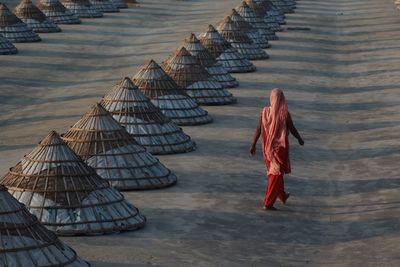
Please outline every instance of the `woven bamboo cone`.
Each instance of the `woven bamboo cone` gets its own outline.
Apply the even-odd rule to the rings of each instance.
[[[245,1],[241,2],[243,3],[234,9],[248,22],[256,29],[260,32],[259,33],[269,41],[274,40],[278,40],[279,38],[278,37],[272,29],[265,23],[263,18],[259,17],[248,5]]]
[[[183,47],[177,49],[175,53],[161,65],[168,75],[172,77],[179,86],[184,87],[189,96],[195,99],[198,104],[205,105],[225,105],[234,103],[237,101],[230,92],[223,88],[207,71],[196,58],[195,58]]]
[[[162,113],[178,125],[200,125],[212,122],[212,118],[208,114],[208,112],[203,109],[185,92],[184,88],[180,87],[153,59],[148,64],[141,69],[132,79],[144,95],[151,99],[151,102],[160,109]]]
[[[81,20],[73,13],[64,6],[63,6],[59,0],[39,0],[37,3],[37,7],[51,20],[58,24],[80,24]]]
[[[285,13],[294,13],[294,9],[296,8],[296,2],[291,0],[271,0],[272,3],[280,10]]]
[[[253,11],[257,16],[264,20],[264,21],[269,28],[270,29],[275,32],[277,31],[281,31],[280,23],[278,21],[275,16],[268,16],[267,11],[269,6],[257,3],[257,1],[253,0],[245,0],[247,4]]]
[[[87,235],[113,233],[122,231],[139,229],[145,225],[146,218],[139,213],[138,209],[126,201],[121,193],[110,186],[108,182],[96,174],[95,170],[84,163],[81,158],[77,155],[65,144],[57,133],[52,130],[46,138],[41,141],[35,149],[27,155],[1,179],[1,182],[17,200],[25,205],[31,213],[35,215],[42,224],[52,231],[59,235]]]
[[[0,33],[6,38],[12,42],[16,43],[29,42],[33,42],[42,41],[38,34],[34,32],[20,19],[11,12],[5,4],[0,3]]]
[[[263,8],[266,12],[264,15],[264,21],[267,22],[268,22],[270,18],[272,18],[281,25],[286,24],[284,12],[283,12],[276,7],[270,0],[255,0],[255,2],[259,5],[263,6]],[[281,28],[278,30],[282,30]]]
[[[267,53],[256,45],[246,34],[242,32],[235,22],[228,16],[227,16],[223,22],[217,28],[222,37],[227,41],[235,48],[244,56],[248,59],[253,60],[257,60],[268,59],[269,57]]]
[[[196,144],[192,141],[190,137],[184,133],[182,129],[180,128],[161,112],[139,89],[129,78],[126,77],[116,84],[108,94],[104,96],[101,103],[105,109],[109,111],[113,116],[134,138],[137,142],[145,147],[151,154],[171,154],[191,152],[196,149]]]
[[[271,45],[269,44],[267,39],[260,34],[251,24],[246,21],[239,15],[235,9],[232,9],[231,13],[229,15],[231,19],[242,33],[246,34],[251,40],[254,44],[255,44],[260,48],[264,49],[266,48],[270,48]],[[219,22],[223,24],[223,21]]]
[[[124,9],[128,8],[128,4],[123,0],[111,0],[112,4],[113,2],[115,6],[120,9]]]
[[[9,266],[22,267],[26,266],[47,267],[87,267],[91,265],[79,258],[75,251],[60,241],[54,233],[46,229],[37,219],[34,215],[30,214],[24,205],[20,203],[8,193],[4,186],[0,186],[0,235],[1,239],[0,260],[1,266]]]
[[[119,7],[118,9],[117,4],[110,0],[89,0],[90,2],[94,7],[96,9],[101,12],[108,13],[114,13],[119,12]]]
[[[4,37],[0,34],[0,55],[6,55],[17,54],[18,52],[17,48],[6,38]]]
[[[29,0],[22,0],[18,6],[16,7],[14,12],[16,16],[20,18],[24,22],[34,31],[40,33],[45,33],[60,32],[61,30],[53,21],[46,17],[46,15],[35,5]]]
[[[80,18],[96,18],[103,17],[103,13],[98,10],[91,4],[89,0],[61,0],[61,3],[72,12],[77,16]]]
[[[187,51],[198,60],[203,67],[210,73],[212,77],[216,80],[225,88],[232,88],[240,86],[235,78],[224,68],[222,64],[218,62],[214,56],[205,48],[192,32],[189,37],[185,39],[184,46]]]
[[[66,144],[90,166],[95,169],[98,175],[110,182],[112,186],[120,190],[138,190],[157,189],[167,187],[175,184],[177,180],[176,176],[157,159],[136,142],[133,138],[100,104],[96,104],[73,126],[62,137]]]
[[[213,25],[209,25],[206,32],[203,33],[198,36],[200,42],[216,59],[220,63],[231,73],[243,73],[252,72],[256,71],[256,67],[248,60],[242,55],[234,48],[232,47],[230,43],[225,40],[216,30]]]

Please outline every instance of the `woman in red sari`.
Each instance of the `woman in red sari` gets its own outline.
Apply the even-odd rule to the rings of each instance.
[[[264,107],[261,113],[258,127],[257,128],[250,149],[250,153],[253,157],[256,151],[256,144],[261,134],[262,140],[262,150],[267,170],[268,180],[268,185],[264,203],[264,209],[269,210],[277,210],[273,205],[278,197],[285,204],[290,195],[284,191],[284,184],[283,175],[291,172],[291,169],[289,155],[289,143],[288,139],[289,131],[295,137],[296,137],[300,145],[304,145],[304,142],[294,125],[283,93],[280,89],[272,89],[270,96],[270,107]]]

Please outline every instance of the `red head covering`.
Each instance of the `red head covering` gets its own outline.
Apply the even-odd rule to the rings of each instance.
[[[271,92],[270,97],[270,107],[265,107],[262,112],[261,117],[262,127],[262,139],[263,153],[268,166],[268,173],[276,175],[280,174],[282,170],[282,166],[290,166],[288,155],[288,150],[289,146],[288,141],[288,133],[287,120],[289,115],[288,108],[283,92],[279,89],[274,88]]]

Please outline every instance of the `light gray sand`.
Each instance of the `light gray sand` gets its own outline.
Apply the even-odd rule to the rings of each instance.
[[[400,96],[400,18],[391,0],[334,0],[330,1],[300,0],[296,14],[288,15],[288,27],[310,27],[312,31],[288,31],[279,34],[281,40],[272,42],[271,60],[256,62],[258,73],[235,75],[241,83],[241,87],[232,91],[239,99],[238,105],[222,107],[207,107],[216,122],[200,127],[184,127],[198,144],[198,152],[159,158],[179,176],[179,185],[165,190],[124,194],[149,217],[147,227],[141,231],[95,237],[61,238],[95,266],[303,266],[400,266],[399,246],[400,242],[399,150]],[[142,8],[124,10],[119,14],[107,14],[103,19],[85,20],[81,26],[62,26],[64,33],[42,35],[44,42],[35,44],[17,44],[20,55],[0,57],[0,169],[3,174],[52,129],[64,131],[71,125],[121,77],[133,74],[152,57],[159,62],[167,57],[191,31],[200,32],[210,23],[219,20],[241,1],[203,1],[142,0]],[[266,183],[261,155],[252,160],[246,155],[260,109],[266,102],[269,90],[277,86],[285,90],[296,125],[304,137],[307,145],[301,149],[292,138],[293,174],[286,178],[287,190],[293,193],[288,206],[276,205],[282,211],[267,213],[261,209]]]

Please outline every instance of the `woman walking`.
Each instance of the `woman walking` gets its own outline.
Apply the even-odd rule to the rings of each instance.
[[[267,174],[269,178],[267,190],[264,202],[264,209],[269,210],[277,210],[273,205],[278,197],[285,204],[290,195],[284,191],[284,184],[283,175],[291,172],[291,169],[289,157],[289,143],[288,139],[289,131],[297,139],[300,145],[304,145],[304,142],[294,125],[283,93],[280,89],[272,89],[270,96],[270,107],[264,107],[261,113],[258,127],[257,128],[250,149],[251,157],[256,153],[256,144],[261,134],[262,138],[262,150],[267,170]]]

